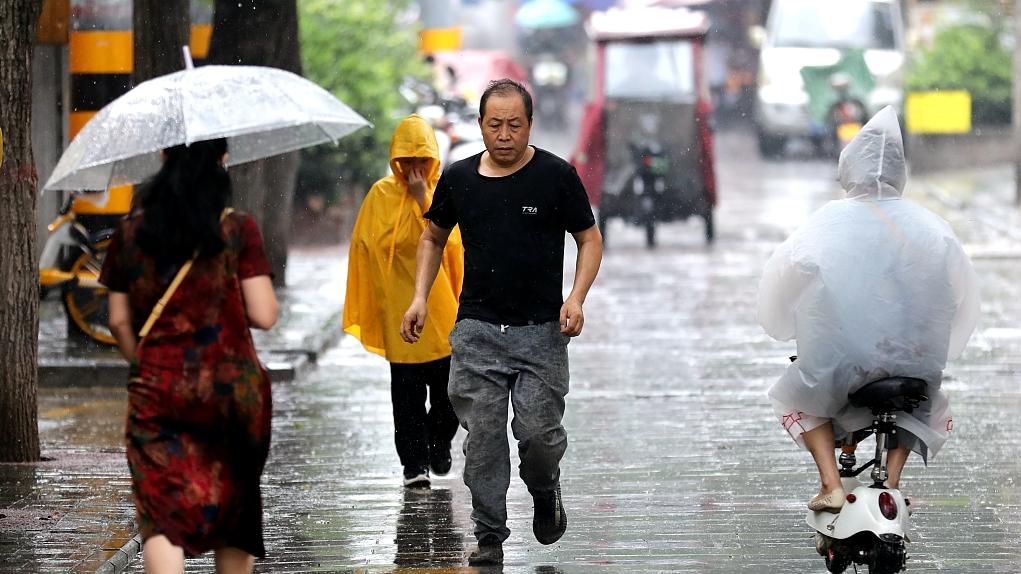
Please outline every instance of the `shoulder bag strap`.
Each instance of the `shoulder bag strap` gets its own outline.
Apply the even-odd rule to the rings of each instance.
[[[164,294],[156,304],[147,320],[139,333],[139,340],[144,339],[160,316],[172,296],[183,281],[192,266],[194,261],[198,254],[197,250],[192,258],[183,264]],[[220,219],[221,222],[229,215],[233,212],[233,208],[225,208],[221,214]]]

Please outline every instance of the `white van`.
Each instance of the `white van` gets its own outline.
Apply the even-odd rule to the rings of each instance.
[[[902,110],[903,92],[903,70],[905,62],[903,19],[897,0],[773,0],[760,50],[755,109],[755,125],[760,150],[763,156],[773,156],[782,153],[787,140],[793,137],[806,137],[818,142],[823,136],[823,126],[813,125],[808,108],[808,95],[804,88],[800,72],[803,66],[824,66],[838,63],[845,49],[862,49],[867,66],[875,79],[875,86],[864,103],[869,117],[887,104]]]

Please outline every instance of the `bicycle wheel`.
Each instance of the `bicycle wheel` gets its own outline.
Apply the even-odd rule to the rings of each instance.
[[[99,277],[109,240],[102,240],[96,244],[94,253],[82,252],[74,260],[68,270],[79,279],[64,289],[62,300],[69,322],[69,327],[102,344],[112,345],[117,344],[108,326],[107,288],[92,286]]]

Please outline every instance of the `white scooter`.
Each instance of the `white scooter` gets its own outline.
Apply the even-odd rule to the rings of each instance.
[[[809,511],[805,521],[816,531],[816,549],[825,559],[827,570],[832,573],[841,573],[852,563],[866,565],[870,574],[893,574],[905,568],[907,557],[905,544],[908,539],[909,503],[898,490],[886,487],[888,450],[896,446],[896,412],[912,412],[926,397],[926,382],[920,379],[903,377],[890,377],[870,383],[848,396],[852,406],[869,408],[873,414],[872,426],[854,435],[853,441],[842,445],[843,451],[839,458],[841,479],[847,497],[840,512]],[[876,438],[875,458],[855,470],[854,444],[872,432]],[[871,466],[871,484],[862,483],[855,477]]]

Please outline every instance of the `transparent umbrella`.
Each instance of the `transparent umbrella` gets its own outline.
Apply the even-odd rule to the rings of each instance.
[[[111,186],[140,183],[159,170],[160,150],[177,145],[224,137],[228,139],[229,157],[227,165],[234,165],[339,139],[371,123],[316,84],[300,76],[280,69],[254,66],[201,66],[158,77],[140,84],[102,109],[84,127],[66,149],[43,190],[104,190]]]

